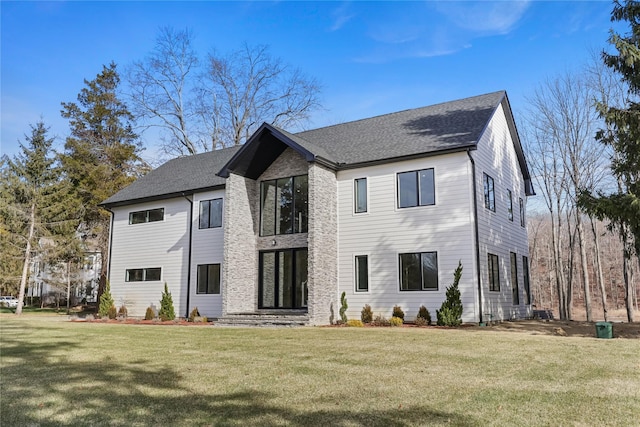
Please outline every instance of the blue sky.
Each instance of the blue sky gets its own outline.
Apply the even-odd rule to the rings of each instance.
[[[142,59],[152,48],[159,27],[190,28],[196,36],[196,50],[203,55],[213,48],[223,53],[237,48],[243,43],[268,44],[273,55],[317,78],[323,86],[322,98],[324,110],[316,113],[307,127],[313,128],[505,89],[508,93],[517,121],[526,109],[526,98],[546,79],[568,70],[576,70],[589,59],[590,50],[606,49],[612,4],[608,1],[452,2],[197,2],[15,2],[1,1],[1,153],[13,155],[19,151],[18,142],[41,117],[50,128],[50,136],[56,136],[56,148],[61,149],[68,134],[68,122],[60,117],[60,103],[75,101],[85,79],[92,80],[105,64],[115,61],[121,72],[133,61]],[[145,139],[148,157],[154,156],[154,136],[148,134]]]

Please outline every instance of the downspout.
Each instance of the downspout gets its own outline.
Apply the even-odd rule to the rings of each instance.
[[[110,282],[111,265],[112,253],[113,236],[114,222],[114,217],[115,217],[114,213],[111,209],[104,207],[110,214],[110,223],[109,240],[109,244],[107,258],[107,280]],[[105,260],[101,260],[102,263]]]
[[[482,307],[483,303],[482,298],[482,288],[481,281],[480,260],[479,233],[477,198],[477,186],[475,162],[470,152],[470,149],[467,149],[467,154],[470,160],[472,168],[473,188],[473,207],[475,239],[476,261],[477,286],[478,290],[478,300],[479,322],[483,324],[483,316]]]
[[[189,199],[183,192],[182,195],[190,204],[188,225],[189,229],[188,253],[187,272],[187,284],[186,307],[185,318],[189,319],[190,299],[190,284],[191,274],[192,252],[192,234],[193,226],[192,228],[193,216],[193,200]]]

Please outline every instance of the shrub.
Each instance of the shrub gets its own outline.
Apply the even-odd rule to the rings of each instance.
[[[423,319],[426,323],[427,325],[431,325],[432,319],[431,320],[431,315],[428,309],[423,305],[419,308],[417,318]]]
[[[414,323],[415,323],[415,325],[420,327],[425,326],[427,326],[427,321],[423,318],[419,316],[417,316]]]
[[[162,321],[167,321],[174,320],[176,316],[175,317],[175,312],[173,304],[172,297],[168,289],[166,281],[164,285],[164,290],[162,294],[162,298],[160,304],[160,310],[158,316]]]
[[[117,315],[117,310],[115,305],[112,305],[108,310],[107,315],[109,319],[116,319]]]
[[[128,314],[128,311],[125,305],[122,305],[118,310],[118,317],[127,318]]]
[[[351,319],[346,322],[346,326],[353,327],[363,327],[363,322],[360,320],[355,319]]]
[[[392,315],[392,317],[396,317],[401,319],[404,320],[404,316],[405,316],[404,312],[399,305],[395,305],[393,308]]]
[[[334,311],[333,302],[331,302],[330,305],[330,318],[329,316],[330,325],[334,325],[335,321],[335,315]]]
[[[361,312],[361,319],[362,323],[367,324],[371,323],[373,319],[373,313],[370,305],[366,304],[363,308]]]
[[[200,314],[197,307],[193,307],[195,308],[190,312],[189,316],[189,320],[190,322],[194,322],[194,320],[196,317],[200,317]]]
[[[375,326],[389,326],[390,324],[389,320],[385,318],[385,317],[381,315],[377,315],[374,319],[372,323]]]
[[[440,310],[436,310],[437,318],[437,325],[442,326],[458,326],[462,323],[461,318],[463,309],[460,296],[460,292],[458,288],[459,281],[462,274],[463,267],[460,261],[459,264],[454,273],[454,281],[451,286],[447,287],[446,294],[446,298],[441,307]]]
[[[152,320],[156,317],[154,309],[151,306],[146,309],[145,318],[145,320]]]
[[[394,327],[401,326],[402,326],[403,322],[403,319],[394,316],[394,317],[391,318],[389,322],[390,326]]]
[[[346,324],[348,320],[346,314],[346,312],[348,308],[347,300],[346,299],[346,292],[341,293],[341,307],[339,311],[340,316],[341,318],[341,322],[342,324]]]
[[[105,288],[100,298],[98,313],[98,316],[102,318],[109,316],[109,312],[112,306],[115,307],[115,303],[112,296],[110,292],[110,283],[107,279],[106,283]]]

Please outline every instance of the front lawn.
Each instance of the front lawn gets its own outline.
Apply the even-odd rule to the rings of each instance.
[[[41,316],[18,317],[0,314],[0,419],[3,426],[85,425],[162,426],[222,425],[263,426],[370,426],[449,425],[468,426],[565,425],[634,426],[640,418],[640,340],[560,337],[483,330],[419,328],[343,328],[249,329],[67,322]]]

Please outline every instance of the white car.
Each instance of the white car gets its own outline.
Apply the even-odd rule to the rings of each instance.
[[[0,296],[0,306],[2,307],[17,308],[19,299],[13,296]]]

